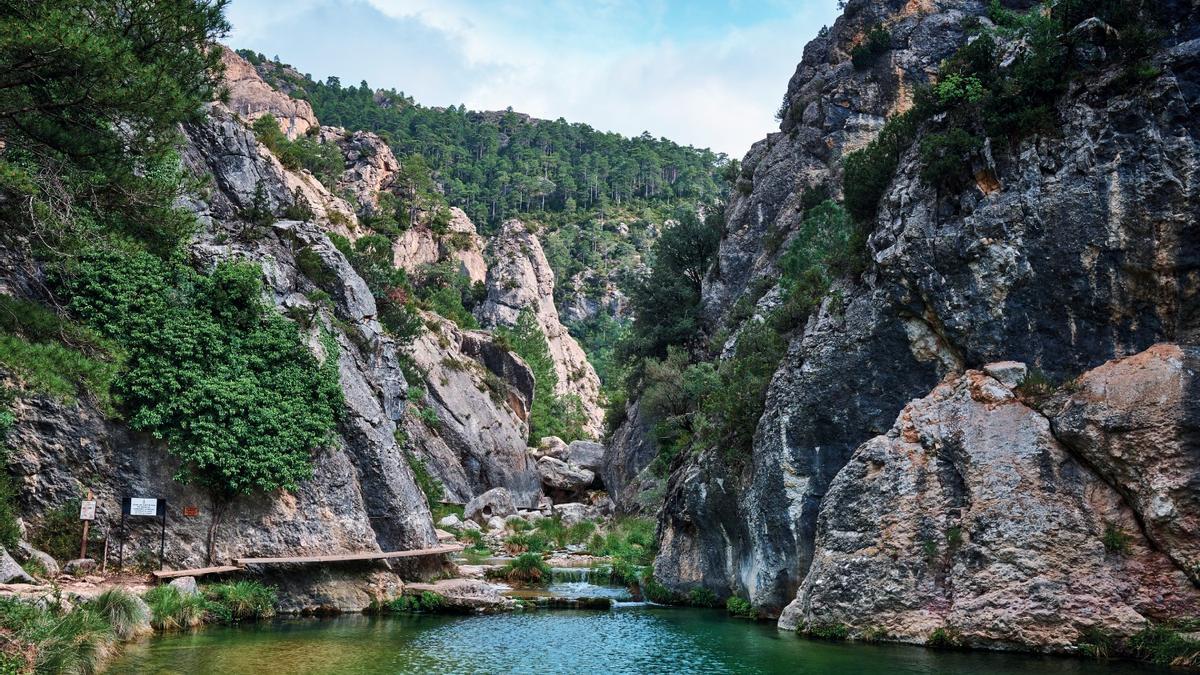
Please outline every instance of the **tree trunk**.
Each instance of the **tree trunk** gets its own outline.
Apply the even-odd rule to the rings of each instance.
[[[207,535],[207,563],[210,567],[215,564],[214,560],[216,533],[226,507],[226,502],[218,497],[216,494],[210,494],[211,517]]]

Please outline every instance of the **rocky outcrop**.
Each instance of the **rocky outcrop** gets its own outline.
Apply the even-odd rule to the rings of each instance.
[[[603,431],[603,412],[600,402],[600,381],[582,349],[560,321],[553,297],[554,276],[538,240],[521,221],[510,220],[504,223],[499,233],[491,242],[494,264],[488,272],[487,283],[488,297],[478,311],[481,323],[487,327],[515,325],[522,311],[531,311],[548,342],[558,380],[557,394],[579,396],[588,421],[586,430],[598,438]]]
[[[1139,527],[1155,548],[1163,552],[1200,586],[1200,475],[1200,347],[1162,344],[1130,357],[1109,362],[1080,376],[1071,383],[1072,392],[1059,410],[1050,413],[1054,435],[1078,457],[1124,497],[1137,516]]]
[[[655,572],[667,586],[683,591],[701,580],[719,593],[742,593],[769,613],[787,604],[806,574],[812,556],[816,518],[831,482],[861,443],[885,431],[908,400],[927,394],[944,375],[1002,359],[1022,360],[1058,381],[1161,341],[1192,342],[1197,337],[1197,261],[1190,251],[1200,250],[1200,233],[1193,226],[1200,187],[1177,177],[1200,165],[1195,108],[1200,47],[1186,41],[1155,56],[1162,75],[1133,91],[1119,87],[1122,67],[1093,69],[1065,94],[1058,109],[1062,134],[1029,137],[1009,148],[992,147],[989,170],[996,184],[972,185],[950,195],[923,182],[916,145],[903,155],[868,238],[869,264],[861,278],[842,280],[794,337],[773,381],[750,458],[732,467],[693,457],[672,477],[660,523],[663,553]],[[803,216],[804,191],[818,184],[837,186],[842,155],[868,141],[890,112],[907,107],[914,86],[936,74],[937,64],[964,42],[963,19],[983,13],[985,3],[968,1],[894,2],[852,2],[829,32],[810,43],[790,84],[782,130],[754,147],[744,161],[738,192],[729,207],[717,266],[704,285],[705,308],[716,322],[758,277],[771,275],[778,251],[769,242],[785,240]],[[890,31],[892,48],[871,68],[856,69],[848,62],[851,49],[876,22]],[[1022,10],[1030,3],[1006,2]]]
[[[292,140],[319,129],[319,124],[310,104],[304,100],[293,98],[273,88],[262,79],[254,66],[227,47],[222,47],[222,63],[224,67],[224,79],[228,92],[228,106],[235,112],[250,121],[269,114],[278,120],[281,130]]]
[[[408,348],[418,368],[424,373],[427,393],[419,405],[431,407],[437,422],[410,417],[407,428],[414,448],[425,457],[427,465],[447,489],[447,497],[462,503],[492,488],[505,487],[519,506],[535,506],[541,493],[539,477],[526,452],[527,425],[525,421],[533,396],[533,379],[528,367],[514,354],[496,346],[489,334],[464,330],[432,313],[423,313],[425,330]]]
[[[602,277],[593,272],[577,272],[568,282],[564,294],[567,298],[560,307],[560,313],[563,321],[569,324],[590,320],[602,315],[620,320],[628,316],[628,298],[619,286],[616,272]]]
[[[379,193],[393,189],[395,176],[400,169],[400,163],[386,142],[376,134],[364,131],[351,132],[338,127],[321,126],[319,136],[322,143],[334,143],[341,150],[345,163],[345,168],[335,187],[338,193],[345,196],[358,207],[359,214],[373,215],[378,205]]]
[[[654,474],[650,467],[658,453],[651,426],[635,400],[626,405],[625,419],[620,423],[607,442],[602,461],[601,476],[606,489],[613,500],[618,514],[635,514],[651,510],[661,502],[665,481]]]
[[[471,499],[464,508],[464,518],[472,520],[481,525],[485,524],[492,518],[496,517],[503,518],[516,513],[516,508],[511,494],[504,488],[494,488]]]
[[[561,502],[570,501],[579,497],[592,485],[596,477],[594,472],[573,463],[547,456],[537,460],[537,469],[546,492],[556,501]]]
[[[1155,621],[1195,615],[1200,608],[1200,590],[1142,535],[1135,515],[1122,496],[1053,436],[1049,419],[1021,402],[1016,391],[983,372],[972,370],[944,381],[927,396],[907,405],[890,431],[861,445],[830,486],[821,506],[812,565],[796,599],[780,617],[780,627],[791,629],[810,624],[845,624],[854,633],[922,643],[938,628],[959,637],[964,645],[1071,651],[1090,628],[1125,637]]]
[[[458,272],[469,279],[471,283],[484,283],[487,276],[487,265],[483,256],[485,243],[468,216],[459,207],[452,207],[446,233],[439,235],[424,223],[419,223],[401,233],[393,242],[393,263],[398,267],[415,273],[423,266],[452,260],[456,262]]]

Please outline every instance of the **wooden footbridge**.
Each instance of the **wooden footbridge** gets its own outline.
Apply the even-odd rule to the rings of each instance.
[[[369,552],[338,554],[283,557],[237,558],[230,565],[178,570],[163,570],[153,572],[154,577],[160,580],[190,576],[194,577],[243,571],[249,566],[319,564],[327,564],[345,562],[381,560],[435,556],[455,553],[463,550],[465,546],[458,544],[443,544],[432,548],[385,552]]]

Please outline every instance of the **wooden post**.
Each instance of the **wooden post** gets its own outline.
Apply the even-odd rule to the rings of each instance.
[[[90,526],[90,520],[83,520],[83,530],[80,553],[80,558],[86,558],[88,538]],[[86,500],[89,501],[93,500],[94,496],[93,492],[90,488],[87,492]]]

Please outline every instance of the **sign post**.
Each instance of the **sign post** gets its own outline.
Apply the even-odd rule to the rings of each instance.
[[[159,518],[161,523],[160,542],[160,569],[164,569],[165,552],[166,500],[160,498],[126,497],[122,499],[121,538],[119,546],[118,568],[123,570],[123,552],[126,535],[125,525],[127,517],[146,517]]]
[[[96,507],[96,503],[93,492],[89,489],[85,500],[81,501],[80,514],[80,519],[83,524],[83,529],[80,553],[80,558],[86,558],[90,522],[95,519]]]

